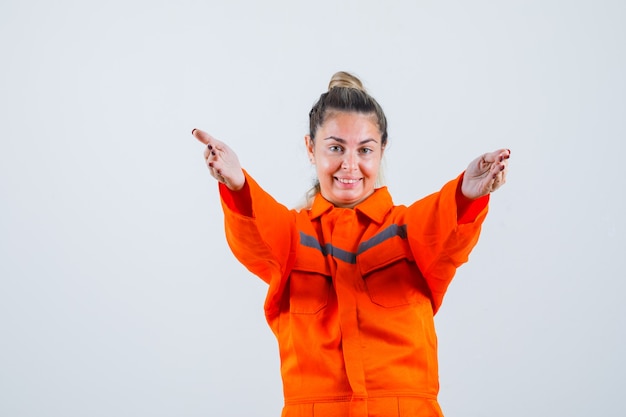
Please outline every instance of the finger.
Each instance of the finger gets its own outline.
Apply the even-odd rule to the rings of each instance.
[[[209,168],[210,175],[219,181],[221,179],[219,178],[221,175],[221,171],[215,167],[212,163],[208,163],[206,164],[210,167]]]
[[[506,177],[507,171],[508,171],[506,166],[504,166],[502,170],[497,174],[494,177],[493,181],[491,185],[491,192],[495,191],[500,188],[500,187],[506,183]]]
[[[224,176],[221,169],[216,169],[214,168],[211,173],[211,174],[217,181],[222,183],[227,184],[227,180]]]
[[[500,149],[495,151],[484,154],[482,158],[484,162],[491,163],[501,162],[509,158],[510,156],[510,150],[506,149]]]
[[[499,174],[495,180],[494,180],[492,185],[491,188],[491,192],[494,192],[504,184],[504,178],[502,174]]]
[[[217,142],[217,140],[212,136],[206,132],[203,131],[198,129],[192,129],[192,134],[197,140],[206,145],[209,145],[214,146],[215,142]]]
[[[507,169],[508,165],[508,160],[504,158],[505,158],[504,154],[503,154],[498,157],[501,158],[499,162],[495,162],[491,163],[490,170],[490,175],[494,178],[499,174]]]
[[[208,161],[217,159],[217,157],[216,148],[212,146],[210,144],[205,148],[204,153],[204,158]]]
[[[223,164],[219,159],[218,161],[217,157],[213,154],[206,159],[206,163],[209,168],[211,172],[219,170],[220,172],[223,168]]]
[[[499,163],[491,163],[491,165],[489,171],[489,176],[492,180],[496,178],[497,176],[501,171],[502,170]]]
[[[501,149],[494,152],[493,153],[495,156],[495,160],[500,162],[508,160],[510,158],[511,152],[509,149]]]
[[[496,151],[498,154],[497,159],[502,162],[502,161],[506,161],[510,158],[511,152],[509,149],[503,149]]]

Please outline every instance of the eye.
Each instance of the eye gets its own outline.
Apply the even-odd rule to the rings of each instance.
[[[371,148],[361,148],[360,151],[361,153],[366,154],[370,154],[375,151]]]
[[[343,151],[343,147],[339,145],[331,145],[329,148],[330,151],[333,152],[341,152]]]

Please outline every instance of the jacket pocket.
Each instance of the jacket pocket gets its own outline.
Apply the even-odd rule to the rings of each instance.
[[[402,244],[394,244],[380,249],[369,250],[359,255],[357,262],[371,301],[375,304],[386,308],[397,307],[418,303],[429,299],[424,280],[414,261],[408,245]]]
[[[291,272],[289,284],[289,290],[290,312],[296,314],[316,314],[327,306],[331,287],[331,280],[330,271],[323,256],[319,256],[314,259],[301,260],[297,260]]]

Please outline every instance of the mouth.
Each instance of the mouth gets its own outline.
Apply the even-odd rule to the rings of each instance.
[[[363,180],[361,179],[363,178],[344,178],[334,177],[334,178],[338,183],[348,187],[353,186]]]

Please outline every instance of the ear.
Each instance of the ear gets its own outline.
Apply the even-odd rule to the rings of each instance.
[[[314,154],[315,147],[315,143],[313,139],[312,139],[310,135],[305,135],[304,140],[305,138],[305,144],[308,156],[312,164],[315,164],[315,152]]]

